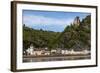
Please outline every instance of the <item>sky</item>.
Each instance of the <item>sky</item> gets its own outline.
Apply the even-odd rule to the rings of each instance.
[[[54,11],[43,11],[29,10],[23,10],[22,17],[23,21],[22,21],[25,26],[35,29],[40,30],[40,29],[48,31],[61,32],[63,31],[65,27],[71,24],[74,20],[76,16],[79,16],[80,17],[80,21],[81,20],[87,16],[88,15],[90,15],[90,13],[75,12],[64,12],[56,11],[58,12]]]

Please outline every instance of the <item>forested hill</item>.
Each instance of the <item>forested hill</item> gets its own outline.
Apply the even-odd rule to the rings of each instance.
[[[39,30],[34,29],[27,27],[24,25],[23,28],[23,47],[27,49],[30,45],[31,44],[35,45],[33,46],[37,48],[40,47],[42,48],[47,47],[49,46],[49,42],[50,44],[53,40],[57,39],[56,38],[60,33],[60,32],[46,31],[41,29]]]
[[[85,16],[87,17],[83,19],[80,23],[80,25],[74,24],[76,25],[72,24],[70,25],[65,28],[65,30],[61,33],[61,37],[60,35],[57,40],[52,44],[54,45],[55,44],[56,46],[57,42],[59,46],[62,47],[67,48],[65,49],[70,49],[79,50],[86,49],[90,50],[91,46],[91,24],[90,26],[91,22],[91,16],[89,15],[90,16]]]
[[[90,39],[91,35],[91,16],[89,15],[85,17],[80,23],[80,25],[74,24],[73,23],[65,28],[63,32],[57,32],[42,30],[43,29],[37,30],[32,28],[26,27],[27,26],[23,25],[23,48],[26,49],[31,45],[29,44],[33,44],[35,48],[36,46],[37,48],[42,47],[40,48],[48,47],[50,49],[62,48],[63,49],[67,49],[71,50],[69,49],[79,50],[86,49],[90,50],[91,46],[91,37]]]

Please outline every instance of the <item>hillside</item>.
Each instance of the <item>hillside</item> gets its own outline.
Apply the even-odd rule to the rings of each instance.
[[[65,30],[61,33],[61,37],[60,35],[55,42],[55,43],[52,44],[59,45],[59,47],[66,48],[66,49],[70,49],[79,50],[86,49],[90,50],[91,46],[91,42],[90,44],[91,40],[91,29],[89,28],[91,28],[90,24],[91,24],[90,18],[92,17],[88,16],[81,21],[83,22],[80,22],[80,25],[76,25],[72,24],[71,25],[66,27]]]
[[[43,29],[37,30],[32,28],[26,27],[28,26],[23,25],[23,48],[26,49],[31,45],[29,44],[31,44],[35,45],[33,46],[37,48],[42,47],[40,48],[48,47],[50,49],[62,48],[63,49],[67,49],[71,50],[69,49],[79,50],[86,49],[90,50],[91,46],[90,41],[91,43],[91,37],[90,39],[91,35],[91,31],[90,27],[91,29],[90,23],[91,25],[91,16],[89,15],[90,16],[86,16],[80,23],[80,25],[76,25],[72,24],[66,27],[63,32],[57,32],[51,31],[41,30]]]
[[[51,44],[52,40],[56,40],[55,39],[60,33],[59,32],[47,31],[41,30],[43,29],[38,30],[34,29],[24,26],[23,27],[23,48],[25,49],[26,48],[27,49],[30,45],[31,44],[35,45],[33,46],[37,48],[40,47],[42,48],[50,46],[49,45],[50,42]]]

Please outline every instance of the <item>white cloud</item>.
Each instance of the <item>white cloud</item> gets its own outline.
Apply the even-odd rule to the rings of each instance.
[[[37,25],[61,25],[62,27],[66,27],[65,26],[70,24],[73,20],[74,19],[68,19],[66,16],[66,20],[64,17],[63,19],[53,18],[43,16],[35,15],[25,15],[27,16],[23,16],[23,23],[28,26],[34,26],[35,23],[35,27]]]

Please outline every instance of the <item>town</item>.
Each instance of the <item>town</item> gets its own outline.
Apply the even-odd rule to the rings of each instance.
[[[58,48],[49,50],[46,46],[46,48],[33,48],[35,47],[31,44],[29,48],[22,53],[26,56],[47,56],[54,55],[52,56],[56,55],[54,56],[59,55],[86,55],[90,54],[90,51],[88,50],[83,50],[75,51],[72,49],[70,50]]]

